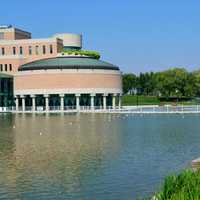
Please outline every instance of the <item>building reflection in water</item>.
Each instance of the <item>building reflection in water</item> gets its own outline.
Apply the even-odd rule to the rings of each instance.
[[[59,192],[64,193],[69,193],[80,192],[84,187],[85,182],[92,182],[92,179],[100,177],[106,164],[109,160],[119,156],[122,140],[120,132],[121,126],[115,115],[99,114],[69,114],[65,115],[55,114],[42,115],[32,114],[20,114],[18,115],[6,115],[5,119],[1,115],[0,120],[1,125],[0,128],[1,137],[0,144],[0,173],[4,175],[0,177],[0,191],[6,192],[10,199],[20,198],[22,193],[32,194],[37,191],[40,195],[46,191],[53,190],[57,187]]]

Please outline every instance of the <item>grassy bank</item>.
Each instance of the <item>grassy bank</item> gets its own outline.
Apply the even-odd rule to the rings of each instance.
[[[160,100],[156,97],[152,96],[136,96],[130,95],[126,95],[122,97],[122,105],[126,106],[127,105],[138,105],[136,104],[141,105],[156,105],[160,104]]]
[[[154,96],[138,96],[128,95],[124,95],[122,98],[122,104],[123,106],[140,105],[163,105],[167,104],[174,105],[195,105],[200,103],[194,100],[187,100],[187,101],[184,99],[179,99],[179,101],[178,101],[175,99],[172,100],[160,99],[158,97]]]
[[[159,193],[157,193],[153,199],[158,200],[199,200],[200,198],[200,171],[196,172],[194,172],[191,170],[187,170],[185,171],[184,171],[178,175],[176,175],[170,176],[165,179],[164,184]]]

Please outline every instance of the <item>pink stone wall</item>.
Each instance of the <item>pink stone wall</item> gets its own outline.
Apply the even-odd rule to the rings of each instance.
[[[61,51],[63,46],[61,41],[59,39],[52,42],[35,42],[31,43],[29,42],[22,44],[20,42],[16,44],[11,45],[5,44],[0,44],[0,51],[3,47],[5,50],[5,55],[2,55],[0,60],[0,64],[12,64],[13,68],[13,70],[12,71],[4,72],[5,73],[13,74],[18,71],[19,66],[30,62],[38,60],[47,58],[56,57],[59,52]],[[29,46],[33,47],[32,48],[32,53],[30,56],[29,51]],[[13,47],[17,48],[16,49],[16,55],[13,55]],[[46,52],[47,53],[43,54],[43,46],[47,47],[46,48]],[[23,53],[24,54],[20,55],[20,47],[24,48],[23,49]],[[39,48],[38,56],[36,53],[36,46],[40,47]],[[53,49],[53,53],[50,53],[50,45],[52,45]]]
[[[122,85],[121,74],[115,74],[93,73],[58,73],[52,74],[54,73],[33,74],[32,75],[30,71],[30,74],[23,75],[19,75],[14,78],[14,89],[17,90],[26,90],[31,89],[29,90],[38,89],[66,89],[70,88],[74,89],[87,88],[106,88],[121,89]]]

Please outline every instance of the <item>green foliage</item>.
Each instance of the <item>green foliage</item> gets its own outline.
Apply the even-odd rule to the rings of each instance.
[[[179,97],[177,98],[186,97],[192,97],[199,96],[200,94],[200,70],[191,73],[186,70],[183,68],[173,68],[168,70],[160,72],[152,73],[154,72],[146,73],[140,73],[137,77],[133,74],[124,74],[123,77],[123,90],[124,94],[131,93],[130,90],[131,92],[134,88],[137,92],[137,94],[150,96],[169,97]]]
[[[136,88],[137,84],[137,78],[135,74],[124,74],[123,77],[123,89],[124,93],[127,93],[135,88]]]
[[[200,198],[200,171],[194,172],[191,170],[187,170],[181,173],[182,174],[170,176],[165,179],[164,184],[160,192],[156,194],[154,199],[159,200],[199,200]]]
[[[65,54],[72,55],[72,54],[76,55],[80,55],[92,57],[96,59],[100,59],[100,55],[99,52],[93,51],[79,50],[63,50],[62,52],[63,56]]]

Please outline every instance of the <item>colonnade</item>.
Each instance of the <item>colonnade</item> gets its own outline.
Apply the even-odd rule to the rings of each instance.
[[[121,107],[121,95],[119,94],[96,94],[92,93],[87,95],[89,95],[89,106],[87,105],[80,105],[80,100],[83,94],[73,94],[75,102],[73,108],[65,104],[65,98],[67,94],[57,94],[59,98],[59,106],[58,106],[53,110],[58,110],[62,111],[70,109],[74,109],[78,111],[82,109],[88,109],[93,111],[96,109],[104,109],[102,110],[111,109],[116,109]],[[52,94],[45,94],[41,96],[44,100],[44,104],[42,105],[36,105],[36,98],[42,95],[38,95],[32,94],[30,95],[15,95],[15,101],[16,111],[25,111],[29,110],[30,111],[32,110],[33,112],[38,110],[38,107],[42,107],[43,111],[47,112],[51,109],[49,104],[50,100]],[[27,106],[30,108],[28,109],[27,110],[26,99],[28,96],[30,100],[31,98],[31,106]],[[100,98],[100,105],[96,106],[95,103],[95,98]],[[108,106],[108,97],[111,101],[111,102]]]

